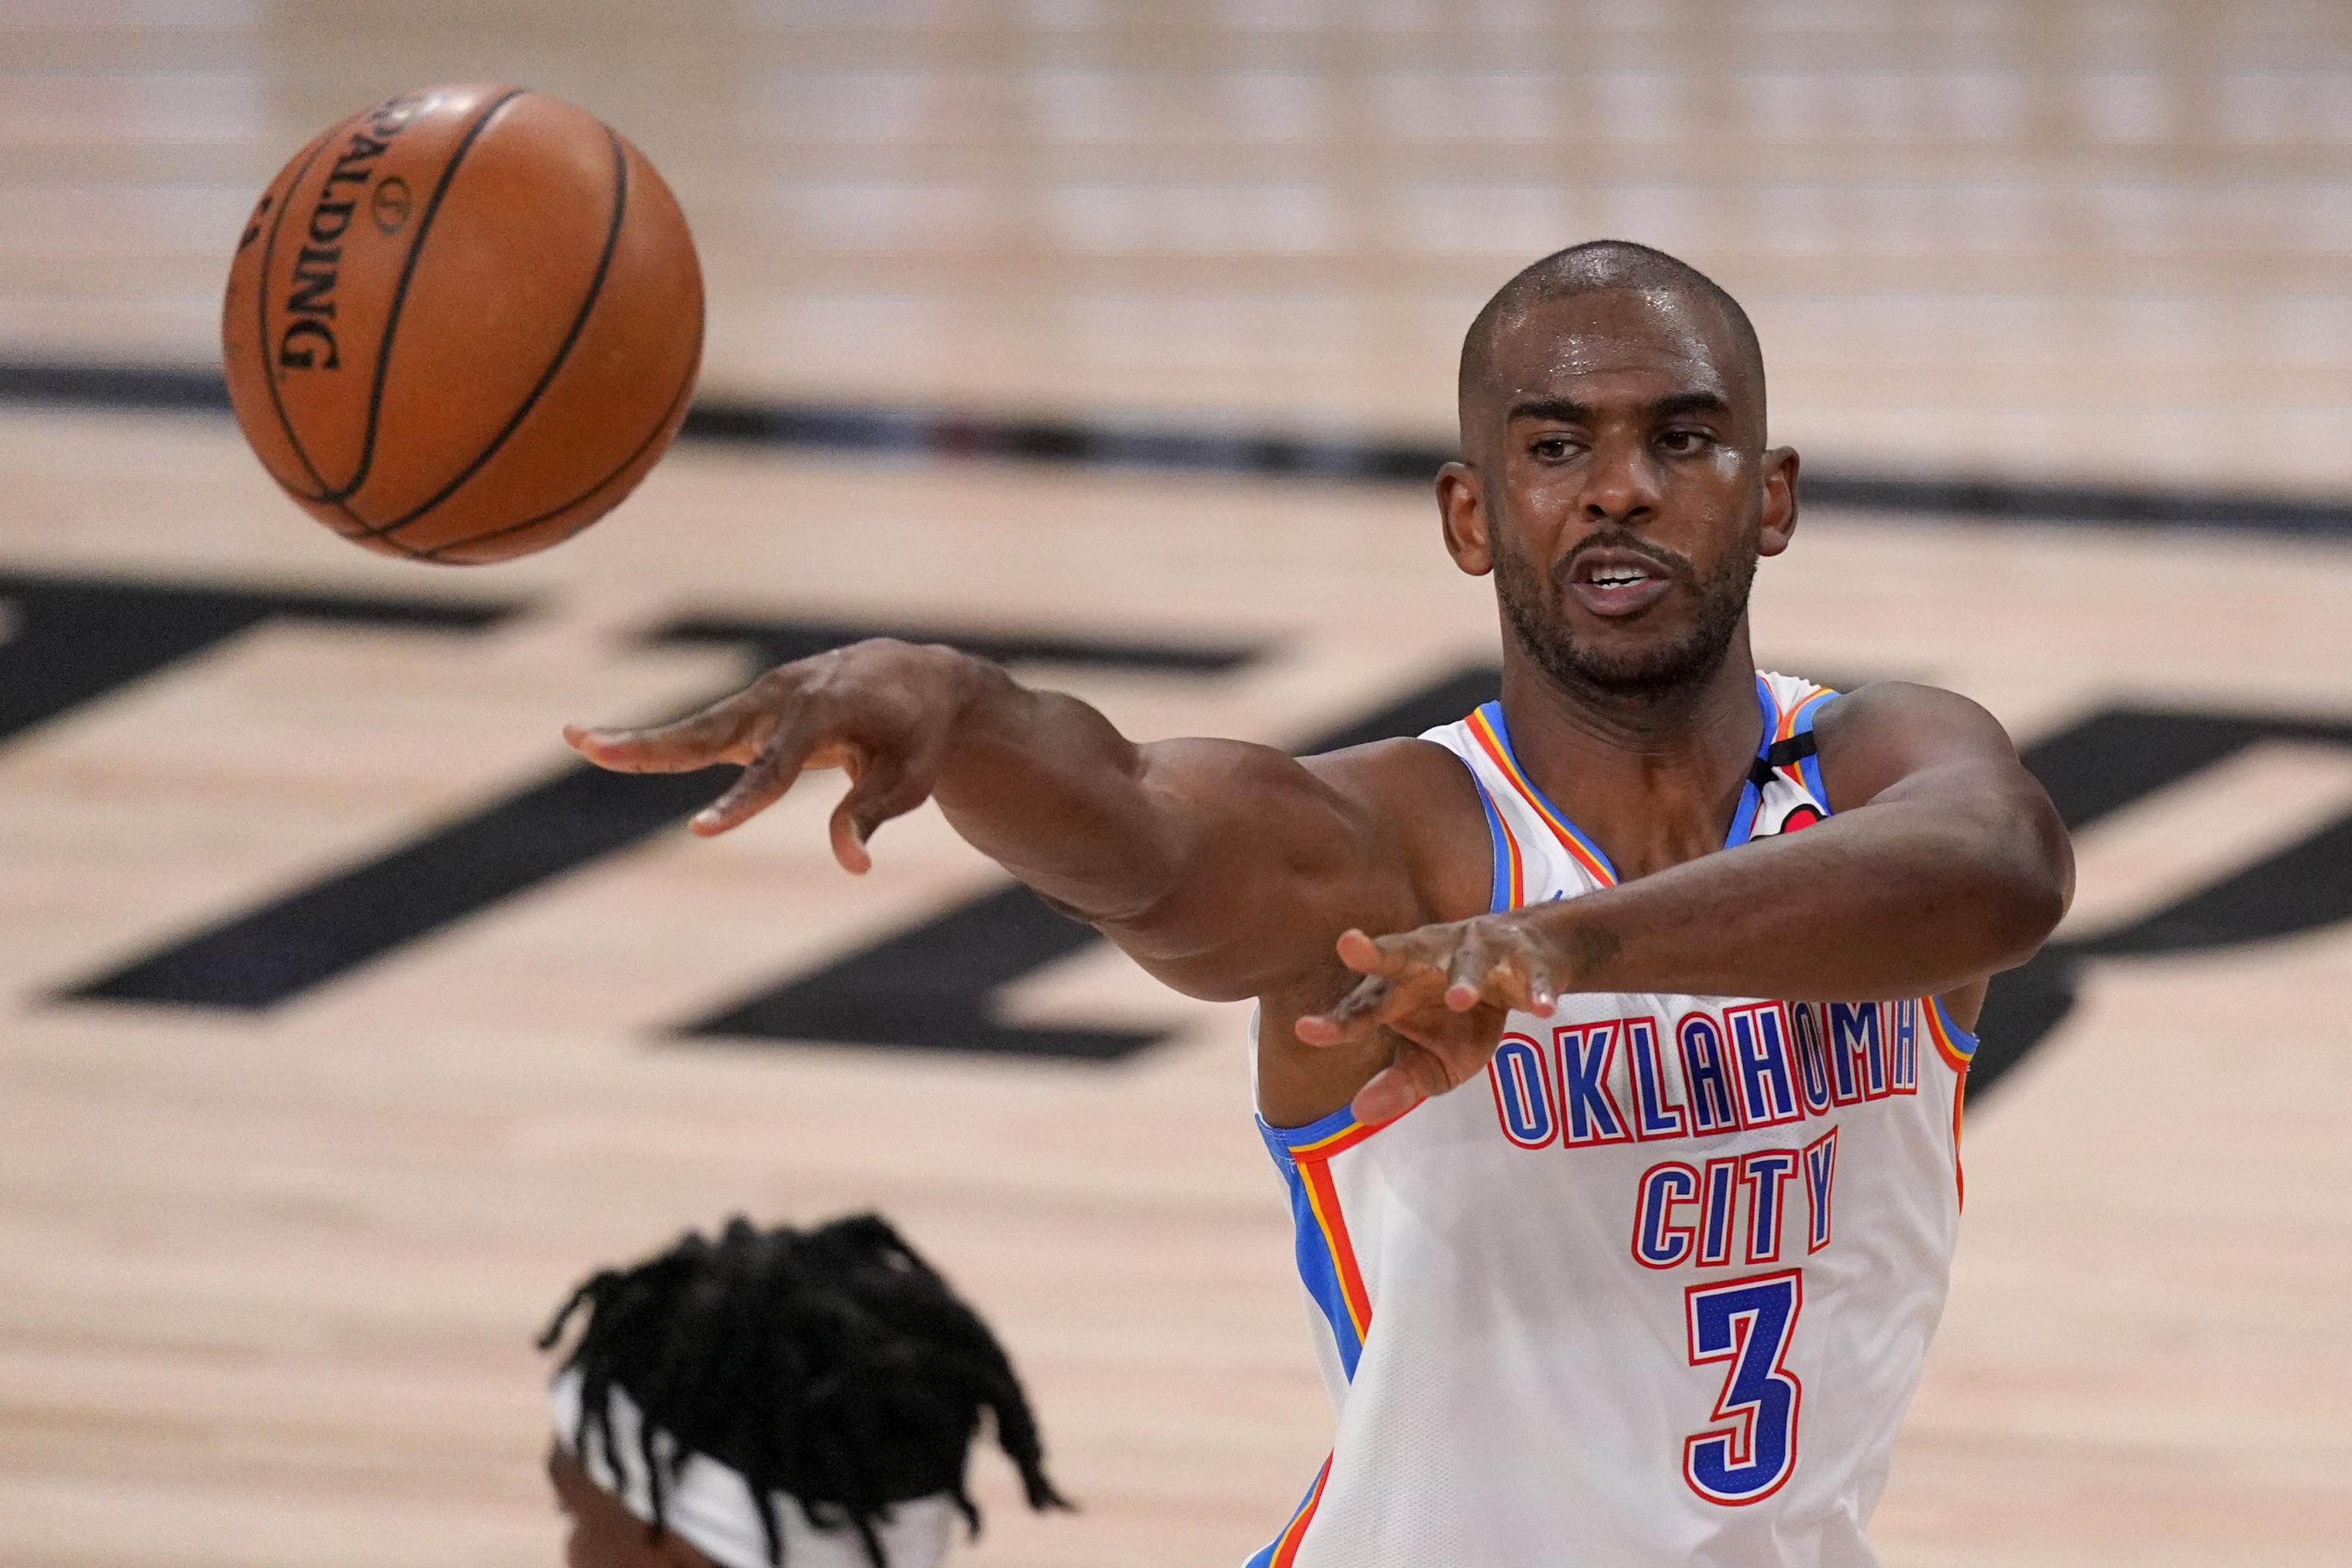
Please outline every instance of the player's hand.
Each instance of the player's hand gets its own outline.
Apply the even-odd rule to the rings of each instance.
[[[1358,1092],[1350,1107],[1359,1121],[1378,1124],[1402,1115],[1422,1100],[1455,1088],[1483,1069],[1499,1042],[1506,1016],[1513,1010],[1549,1015],[1559,993],[1553,964],[1522,911],[1509,911],[1375,938],[1352,929],[1338,939],[1339,957],[1363,978],[1329,1011],[1299,1017],[1294,1032],[1306,1044],[1323,1047],[1361,1045],[1386,1030],[1393,1045],[1391,1060]]]
[[[830,835],[835,858],[848,870],[861,874],[871,867],[866,843],[881,823],[916,808],[932,793],[951,730],[971,690],[971,659],[950,648],[874,638],[770,669],[743,690],[672,723],[631,731],[566,726],[565,741],[599,767],[631,773],[683,773],[730,763],[745,771],[719,798],[691,818],[690,831],[708,837],[732,829],[782,797],[804,770],[845,768],[852,784],[831,816]]]

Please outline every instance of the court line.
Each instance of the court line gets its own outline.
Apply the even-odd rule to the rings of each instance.
[[[1454,452],[1442,444],[1376,437],[1134,423],[1096,423],[915,405],[852,405],[703,396],[689,411],[679,433],[684,441],[804,451],[1000,460],[1132,470],[1382,484],[1423,484]],[[1981,475],[1897,475],[1807,468],[1801,491],[1807,507],[1991,523],[2222,529],[2318,537],[2352,537],[2352,500],[2094,482],[2018,480]],[[0,404],[225,415],[228,399],[217,372],[192,366],[0,361]]]

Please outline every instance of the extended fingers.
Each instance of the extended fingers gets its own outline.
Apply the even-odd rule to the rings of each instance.
[[[746,761],[767,718],[749,691],[725,699],[685,718],[667,724],[635,729],[605,729],[567,725],[562,732],[567,742],[590,761],[608,770],[635,773],[676,773],[695,771],[729,761]]]
[[[1466,1012],[1478,1004],[1486,988],[1495,965],[1495,956],[1490,944],[1475,924],[1465,927],[1450,957],[1444,1003],[1452,1011]]]
[[[1503,917],[1483,917],[1464,921],[1428,927],[1376,939],[1354,930],[1343,934],[1337,948],[1343,962],[1360,974],[1397,982],[1442,981],[1444,1005],[1455,1012],[1467,1011],[1486,1002],[1498,1002],[1518,1009],[1549,1014],[1558,993],[1540,947],[1519,924]],[[1360,984],[1331,1016],[1344,1019],[1360,1012],[1376,1011],[1386,994]]]
[[[708,837],[728,831],[774,803],[788,791],[804,767],[817,739],[814,718],[803,709],[775,731],[761,747],[734,784],[716,801],[697,814],[688,824],[692,833]]]
[[[1557,1004],[1558,991],[1549,963],[1539,943],[1520,926],[1513,925],[1502,929],[1486,977],[1487,995],[1503,1001],[1515,1009],[1549,1016]]]
[[[1517,1010],[1549,1015],[1557,1000],[1547,961],[1538,944],[1517,925],[1497,917],[1466,922],[1449,965],[1446,1006],[1460,1013],[1485,1004],[1500,1005]]]
[[[1339,937],[1337,949],[1342,961],[1363,976],[1337,1004],[1324,1013],[1303,1017],[1295,1030],[1300,1039],[1311,1044],[1336,1045],[1365,1040],[1383,1023],[1392,1023],[1434,1002],[1444,983],[1445,927],[1430,927],[1375,940],[1354,929]]]

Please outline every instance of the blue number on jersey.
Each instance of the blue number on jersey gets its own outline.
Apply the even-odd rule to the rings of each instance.
[[[1712,1415],[1728,1426],[1712,1427],[1685,1438],[1684,1469],[1687,1483],[1704,1499],[1725,1505],[1752,1504],[1770,1495],[1785,1482],[1795,1465],[1801,1384],[1781,1364],[1791,1340],[1801,1304],[1801,1274],[1794,1271],[1692,1288],[1685,1294],[1690,1363],[1695,1366],[1727,1361],[1732,1364]]]

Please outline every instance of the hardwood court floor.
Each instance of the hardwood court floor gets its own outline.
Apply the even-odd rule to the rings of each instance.
[[[1116,1066],[660,1039],[665,1027],[989,883],[931,813],[883,834],[875,876],[856,882],[824,860],[819,789],[724,842],[666,833],[257,1015],[58,1003],[50,995],[132,952],[460,810],[556,762],[561,721],[655,711],[727,675],[726,659],[632,647],[629,633],[689,610],[1265,643],[1259,660],[1214,678],[1037,667],[1145,735],[1210,730],[1277,740],[1323,728],[1490,647],[1490,609],[1439,557],[1423,500],[1385,490],[677,455],[630,509],[566,549],[496,574],[420,574],[341,547],[278,500],[219,424],[21,413],[0,418],[0,556],[14,569],[531,601],[534,612],[471,637],[272,626],[32,732],[0,752],[0,1560],[14,1565],[463,1564],[552,1561],[554,1532],[534,1467],[544,1432],[530,1331],[576,1273],[738,1208],[803,1218],[866,1203],[891,1211],[996,1318],[1032,1379],[1078,1517],[1036,1521],[1013,1512],[999,1467],[978,1466],[995,1510],[975,1564],[1182,1564],[1233,1562],[1277,1525],[1328,1436],[1304,1338],[1278,1188],[1248,1127],[1240,1010],[1184,1004],[1097,948],[1031,976],[1001,1000],[1016,1018],[1163,1026],[1169,1041]],[[1878,1525],[1891,1563],[2332,1563],[2352,1521],[2339,1310],[2352,1247],[2352,1159],[2336,1124],[2352,1092],[2338,1017],[2352,995],[2352,936],[2342,924],[2268,946],[2096,966],[2076,1013],[1969,1119],[1969,1208],[1950,1310]],[[1781,667],[1940,679],[1982,697],[2028,740],[2118,700],[2346,717],[2352,554],[2325,546],[1822,517],[1760,579],[1762,647]],[[2083,923],[2113,928],[2352,807],[2352,749],[2279,741],[2155,793],[2083,835]]]
[[[885,831],[871,879],[842,877],[823,852],[821,788],[716,845],[657,830],[341,968],[318,962],[267,1007],[60,999],[348,867],[450,835],[554,776],[562,721],[658,714],[738,675],[743,638],[675,635],[681,621],[1059,638],[1024,671],[1096,700],[1137,734],[1215,731],[1297,744],[1493,658],[1491,602],[1443,562],[1419,491],[681,449],[622,513],[556,554],[486,573],[427,573],[362,556],[299,517],[215,419],[0,409],[0,670],[68,613],[111,617],[44,685],[241,604],[369,595],[373,609],[275,614],[0,741],[0,1568],[503,1568],[556,1561],[534,1330],[576,1276],[736,1211],[804,1219],[863,1204],[887,1209],[996,1320],[1031,1378],[1076,1518],[1018,1514],[1000,1465],[975,1466],[992,1512],[974,1568],[1187,1568],[1235,1563],[1284,1521],[1328,1443],[1278,1185],[1249,1126],[1242,1011],[1175,999],[1095,945],[1009,971],[981,1020],[1002,1036],[1159,1043],[1111,1062],[678,1036],[751,994],[926,931],[999,886],[930,813]],[[200,364],[211,356],[220,272],[255,190],[318,124],[415,83],[497,75],[583,101],[641,142],[679,191],[702,244],[713,300],[707,387],[723,393],[1443,438],[1458,331],[1503,276],[1557,244],[1610,232],[1685,251],[1749,302],[1767,342],[1778,431],[1826,468],[2352,493],[2341,437],[2352,411],[2352,13],[2327,1],[1202,0],[706,0],[326,5],[306,0],[0,0],[0,359]],[[1875,1530],[1893,1567],[2336,1563],[2352,1531],[2352,1369],[2341,1349],[2352,1262],[2352,546],[2210,532],[2058,531],[1822,510],[1759,583],[1759,651],[1793,671],[1943,681],[1982,700],[2080,786],[2082,898],[2040,986],[2075,987],[2074,1007],[1968,1121],[1969,1208],[1950,1307]],[[23,664],[0,680],[0,731],[28,701]]]

